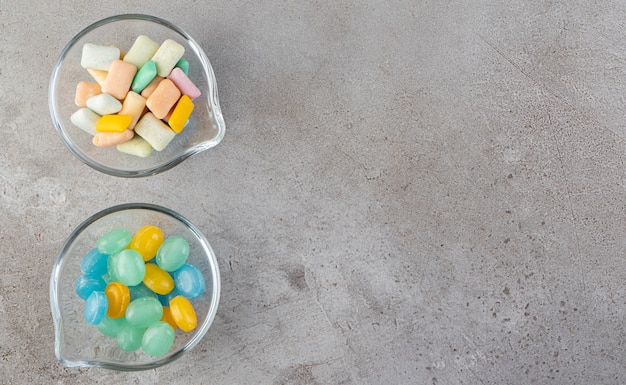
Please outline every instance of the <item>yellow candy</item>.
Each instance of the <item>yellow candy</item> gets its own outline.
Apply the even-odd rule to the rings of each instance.
[[[184,297],[179,295],[171,299],[169,304],[171,314],[176,324],[179,328],[185,332],[188,332],[194,329],[197,325],[197,317],[193,306],[188,299]]]
[[[177,326],[172,316],[169,306],[163,306],[163,315],[161,319],[161,321],[166,322],[175,330],[176,330]]]
[[[120,318],[125,315],[126,309],[130,302],[130,291],[128,287],[120,282],[110,282],[106,287],[104,291],[108,301],[108,306],[107,310],[106,315],[111,318]]]
[[[182,131],[186,123],[194,108],[194,105],[191,99],[187,95],[183,95],[179,100],[172,113],[169,119],[168,123],[172,130],[178,134]]]
[[[155,257],[158,250],[164,240],[164,236],[162,230],[156,226],[146,225],[138,230],[134,235],[128,247],[139,252],[145,262],[150,260]]]
[[[145,274],[143,280],[144,285],[150,289],[154,292],[161,295],[165,295],[171,292],[175,285],[173,280],[169,273],[162,269],[158,265],[151,263],[147,263],[145,266]]]
[[[133,117],[129,115],[103,115],[98,121],[96,125],[96,132],[122,132],[128,128],[132,121]]]

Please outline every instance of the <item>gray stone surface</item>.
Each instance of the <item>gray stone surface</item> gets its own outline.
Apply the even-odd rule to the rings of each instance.
[[[0,384],[91,384],[626,384],[625,292],[626,200],[626,2],[617,0],[573,1],[520,0],[319,2],[247,1],[152,1],[141,6],[118,1],[0,2],[0,193]],[[139,200],[171,207],[198,225],[211,241],[222,269],[223,292],[217,318],[203,341],[188,355],[166,367],[139,373],[63,368],[54,357],[52,323],[48,299],[49,276],[56,253],[73,228],[94,212],[115,204]],[[99,174],[73,157],[57,136],[48,114],[47,89],[52,67],[65,43],[79,30],[101,17],[130,12],[152,13],[182,26],[204,47],[214,67],[228,131],[221,144],[156,177],[128,180]]]

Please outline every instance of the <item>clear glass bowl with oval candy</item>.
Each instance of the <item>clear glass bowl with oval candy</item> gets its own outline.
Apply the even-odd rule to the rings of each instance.
[[[111,17],[95,22],[78,33],[64,48],[53,70],[49,86],[49,107],[53,122],[60,137],[73,154],[86,164],[103,173],[121,177],[141,177],[153,175],[169,169],[192,155],[216,146],[222,140],[225,130],[225,125],[219,102],[215,76],[210,62],[200,45],[189,35],[178,27],[165,20],[153,16],[134,14],[126,14]],[[76,86],[81,81],[95,82],[81,65],[82,47],[87,43],[105,46],[112,45],[123,51],[128,50],[139,35],[144,35],[158,43],[171,39],[181,44],[186,49],[183,58],[189,62],[188,76],[201,92],[200,96],[193,100],[195,107],[184,129],[161,151],[153,151],[147,158],[120,152],[114,147],[97,147],[92,142],[92,136],[73,124],[70,119],[72,114],[80,108],[75,105]]]
[[[68,367],[99,367],[123,371],[151,369],[169,363],[183,355],[197,345],[206,334],[216,315],[220,294],[220,276],[216,257],[208,241],[196,226],[179,214],[169,209],[156,205],[140,203],[130,203],[116,206],[103,210],[93,215],[80,224],[71,234],[60,250],[52,271],[50,283],[50,301],[55,330],[55,353],[59,361]],[[96,247],[96,243],[104,235],[116,229],[125,228],[133,234],[146,225],[156,226],[162,230],[164,239],[175,236],[184,238],[189,244],[189,255],[185,266],[192,265],[201,272],[205,285],[204,293],[191,301],[197,318],[197,326],[188,333],[176,328],[173,345],[164,354],[156,356],[148,354],[140,348],[133,351],[126,351],[121,348],[117,338],[104,335],[98,326],[86,323],[85,314],[86,301],[78,295],[75,284],[78,278],[84,274],[81,265],[85,256]]]

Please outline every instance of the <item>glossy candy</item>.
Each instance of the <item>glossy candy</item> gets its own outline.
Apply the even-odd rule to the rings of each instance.
[[[129,287],[131,301],[135,301],[133,300],[144,297],[151,297],[157,299],[158,295],[148,288],[142,283],[138,284],[139,285]]]
[[[130,291],[128,287],[120,282],[112,282],[107,285],[104,291],[108,301],[108,307],[106,315],[111,318],[120,318],[124,316],[126,309],[130,302]]]
[[[79,277],[78,277],[75,283],[75,291],[79,297],[85,300],[95,291],[105,291],[106,283],[101,277],[92,275],[84,275]]]
[[[185,332],[188,332],[194,329],[197,325],[197,317],[194,309],[192,304],[186,297],[180,296],[175,297],[170,300],[170,311],[173,319],[178,327]]]
[[[110,337],[117,337],[121,327],[122,323],[125,322],[124,318],[111,318],[105,315],[101,322],[97,326],[98,330],[104,335]]]
[[[100,253],[97,248],[94,248],[84,256],[81,265],[81,270],[83,274],[88,275],[101,276],[107,273],[107,265],[108,255]]]
[[[130,249],[125,249],[110,257],[109,260],[112,260],[111,265],[113,274],[111,275],[117,278],[119,281],[127,286],[134,286],[142,282],[145,272],[145,264],[140,254],[136,250]]]
[[[193,299],[197,298],[203,294],[205,290],[205,280],[200,270],[193,265],[185,264],[184,265],[172,273],[176,288],[179,293],[189,299]]]
[[[104,254],[108,254],[110,255],[118,252],[122,250],[131,242],[132,238],[132,234],[126,229],[122,228],[118,228],[108,232],[96,241],[96,246],[99,252]]]
[[[87,323],[94,325],[98,325],[102,321],[105,316],[107,310],[108,304],[107,298],[103,291],[93,291],[86,300],[84,308],[84,317]]]
[[[142,339],[141,347],[144,352],[149,355],[158,357],[167,353],[173,344],[175,335],[174,329],[167,323],[162,321],[157,321],[149,326],[145,332]]]
[[[134,351],[140,348],[141,346],[143,336],[146,330],[144,327],[137,327],[133,326],[124,320],[120,327],[119,331],[117,335],[117,340],[118,344],[122,350],[127,351]]]
[[[163,315],[160,321],[167,322],[175,331],[177,327],[175,322],[172,316],[169,306],[163,306]]]
[[[169,293],[173,290],[174,286],[174,281],[168,272],[167,272],[162,269],[157,265],[152,263],[146,263],[145,266],[145,274],[143,280],[144,285],[150,289],[154,292],[160,295],[165,295]]]
[[[139,327],[146,327],[162,318],[163,310],[161,305],[158,299],[151,297],[143,297],[132,301],[128,306],[126,312],[126,319],[132,326]]]
[[[141,255],[143,260],[147,262],[156,256],[158,250],[164,240],[164,236],[161,229],[152,225],[146,225],[139,229],[134,235],[128,247],[137,251]]]
[[[169,236],[163,243],[157,252],[156,259],[157,264],[165,271],[172,272],[180,268],[186,261],[189,255],[190,248],[188,242],[183,238],[179,236]]]

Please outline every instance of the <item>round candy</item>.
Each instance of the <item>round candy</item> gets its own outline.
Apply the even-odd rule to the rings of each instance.
[[[132,234],[127,229],[119,228],[111,231],[102,236],[101,238],[96,241],[96,246],[99,252],[101,253],[110,255],[118,252],[122,250],[131,242],[132,238]]]
[[[117,340],[118,344],[122,350],[127,351],[134,351],[140,348],[141,346],[143,336],[146,329],[143,327],[135,327],[124,321],[121,326],[118,334],[117,335]]]
[[[167,294],[173,290],[174,286],[174,281],[169,273],[159,267],[158,265],[150,263],[146,263],[145,266],[145,274],[143,280],[144,285],[150,289],[154,292],[158,294],[163,295]]]
[[[162,318],[163,311],[162,306],[158,299],[151,297],[144,297],[131,301],[126,310],[126,319],[131,326],[138,327],[146,327]]]
[[[187,260],[189,253],[190,247],[187,241],[183,238],[179,236],[171,236],[165,240],[157,252],[156,259],[157,264],[165,271],[172,272],[181,267]]]
[[[176,288],[175,286],[174,289],[169,293],[165,295],[158,295],[159,300],[163,306],[169,306],[169,303],[171,299],[179,295],[181,295],[180,294]]]
[[[108,304],[107,298],[103,291],[95,291],[90,294],[85,303],[84,310],[84,317],[87,323],[94,325],[100,324],[104,318],[107,310]]]
[[[205,290],[205,281],[201,272],[198,268],[190,264],[185,264],[173,273],[172,273],[176,287],[179,293],[189,299],[193,299],[197,298],[203,294]]]
[[[83,275],[78,278],[75,283],[75,288],[77,295],[81,298],[85,300],[90,296],[92,292],[97,291],[104,291],[106,286],[106,282],[100,277]]]
[[[108,303],[108,309],[106,315],[111,318],[120,318],[125,315],[126,309],[130,302],[130,291],[128,287],[120,282],[111,282],[105,288],[104,292],[107,297]]]
[[[175,331],[177,327],[175,322],[172,316],[169,306],[163,306],[163,315],[161,319],[161,321],[168,323]]]
[[[138,284],[139,285],[129,287],[131,301],[143,297],[150,297],[157,298],[157,294],[148,288],[142,283]]]
[[[132,249],[125,249],[116,254],[113,258],[113,274],[109,271],[112,276],[116,277],[119,281],[127,286],[134,286],[142,282],[145,272],[145,264],[140,254],[136,251]]]
[[[110,337],[117,337],[122,324],[122,323],[126,321],[122,318],[111,318],[105,315],[101,322],[97,326],[98,330],[104,335]]]
[[[157,357],[166,354],[173,344],[175,333],[173,329],[167,322],[157,321],[149,326],[146,330],[143,336],[141,346],[142,350],[148,355]]]
[[[81,270],[83,274],[88,275],[101,276],[107,273],[107,265],[108,255],[100,253],[97,248],[93,248],[90,252],[86,254],[81,263]]]
[[[137,251],[140,253],[144,261],[148,261],[155,257],[158,250],[164,240],[164,236],[162,230],[155,226],[147,225],[138,230],[133,237],[129,246],[128,247]]]
[[[175,297],[170,300],[170,310],[172,317],[179,328],[185,332],[188,332],[194,329],[197,325],[197,317],[193,306],[186,297],[180,296]]]

